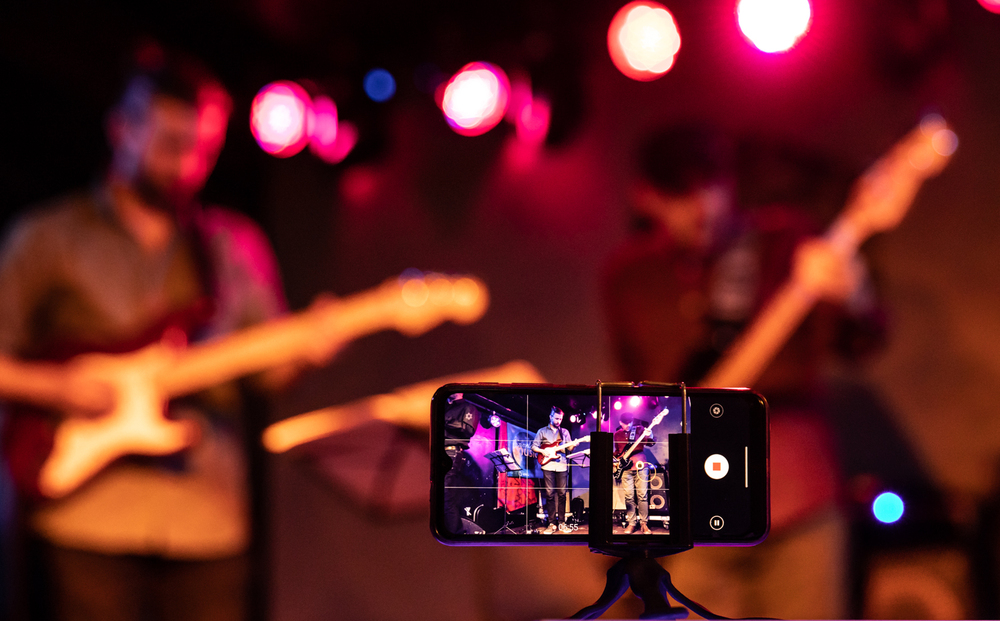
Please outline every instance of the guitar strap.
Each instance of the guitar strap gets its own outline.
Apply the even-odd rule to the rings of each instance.
[[[187,326],[187,337],[196,341],[208,327],[210,321],[218,309],[216,307],[221,294],[218,261],[213,250],[211,235],[205,223],[204,210],[199,206],[191,209],[193,218],[180,220],[180,231],[192,252],[201,295],[194,305],[197,315],[193,316]]]

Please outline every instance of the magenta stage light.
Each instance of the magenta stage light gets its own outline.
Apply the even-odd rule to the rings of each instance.
[[[738,24],[744,36],[761,51],[768,53],[786,52],[796,45],[808,31],[811,25],[812,13],[808,0],[739,0],[736,11]]]
[[[491,64],[483,62],[474,62],[466,65],[449,80],[442,91],[439,104],[449,125],[457,133],[467,136],[481,135],[496,126],[503,118],[506,113],[510,90],[510,84],[506,75],[502,70]]]
[[[625,5],[614,16],[609,27],[607,41],[609,53],[613,63],[627,77],[640,81],[649,81],[658,78],[671,69],[681,45],[681,38],[674,17],[661,3],[639,0]]]
[[[301,151],[309,141],[315,120],[312,101],[304,89],[296,83],[288,81],[280,81],[268,84],[259,91],[251,105],[250,123],[253,136],[264,151],[277,157],[289,157]]]
[[[980,5],[987,10],[993,13],[1000,14],[1000,0],[978,0]]]

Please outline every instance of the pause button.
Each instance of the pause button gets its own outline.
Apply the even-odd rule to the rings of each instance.
[[[724,519],[720,516],[717,515],[710,518],[710,527],[716,531],[721,530],[724,526]]]

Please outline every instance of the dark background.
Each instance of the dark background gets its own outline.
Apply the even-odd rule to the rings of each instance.
[[[330,367],[314,374],[275,404],[271,417],[280,418],[452,373],[526,359],[553,382],[582,383],[616,378],[600,308],[599,280],[604,261],[625,235],[634,146],[653,129],[676,121],[709,120],[741,137],[741,199],[750,206],[781,200],[829,220],[843,203],[852,178],[931,110],[946,116],[962,143],[948,170],[925,186],[903,226],[865,247],[891,312],[892,339],[886,352],[862,367],[829,371],[874,393],[885,407],[878,413],[841,418],[841,438],[849,473],[873,472],[887,479],[920,479],[924,474],[945,496],[950,520],[968,525],[997,484],[1000,419],[994,412],[1000,372],[1000,174],[1000,19],[971,0],[813,0],[813,29],[791,53],[768,56],[756,52],[738,33],[731,0],[671,0],[683,43],[674,69],[650,84],[631,81],[613,69],[605,48],[606,28],[619,3],[540,0],[343,3],[314,0],[59,2],[13,0],[0,8],[0,216],[5,222],[32,204],[93,181],[107,157],[101,126],[103,113],[114,100],[128,53],[144,36],[185,48],[204,58],[231,88],[236,103],[225,149],[205,197],[245,211],[260,222],[275,246],[292,306],[301,309],[321,290],[347,295],[409,268],[475,273],[489,284],[494,304],[481,322],[469,327],[444,326],[414,340],[386,332],[352,344]],[[607,562],[581,549],[449,549],[431,540],[425,511],[398,517],[363,510],[302,463],[276,458],[269,477],[271,616],[278,620],[420,618],[515,619],[567,614],[598,594]],[[458,136],[447,127],[427,90],[428,76],[446,76],[475,59],[530,73],[535,89],[553,100],[553,123],[547,147],[526,162],[507,123],[476,139]],[[335,98],[342,117],[358,124],[363,140],[347,161],[331,167],[306,152],[281,161],[259,151],[248,131],[249,102],[260,87],[274,79],[308,80]],[[375,65],[389,69],[398,81],[397,95],[384,105],[368,101],[361,89],[362,76]],[[558,569],[561,589],[529,578],[548,574]],[[522,575],[516,586],[504,586],[501,576]]]

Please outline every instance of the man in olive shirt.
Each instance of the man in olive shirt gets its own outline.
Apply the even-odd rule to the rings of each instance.
[[[94,188],[31,210],[14,225],[0,251],[0,397],[9,404],[44,407],[51,425],[72,416],[102,416],[120,396],[74,354],[85,352],[122,352],[156,341],[165,328],[191,342],[216,337],[276,317],[286,310],[276,263],[265,236],[248,217],[217,207],[203,207],[197,200],[223,145],[231,100],[222,86],[196,60],[154,53],[155,62],[140,68],[107,118],[113,155],[104,179]],[[69,496],[29,507],[28,527],[43,541],[57,619],[144,619],[237,620],[245,617],[246,555],[249,539],[248,498],[238,389],[230,385],[168,404],[167,416],[194,422],[198,438],[189,449],[166,457],[127,457],[114,462]],[[14,469],[32,459],[30,443],[14,434],[6,451]],[[298,364],[266,373],[258,382],[273,387],[284,382]],[[176,349],[151,348],[152,366],[169,366]],[[13,431],[26,418],[11,407],[8,427]],[[317,353],[315,361],[333,354],[331,349]]]
[[[566,533],[572,531],[564,521],[566,491],[568,482],[567,461],[565,454],[561,451],[556,451],[553,459],[547,459],[543,446],[551,447],[567,444],[571,441],[569,431],[560,427],[564,415],[562,411],[553,405],[549,415],[550,423],[537,432],[531,447],[533,452],[539,456],[543,472],[545,484],[544,501],[546,520],[543,534],[552,534],[557,530]]]

